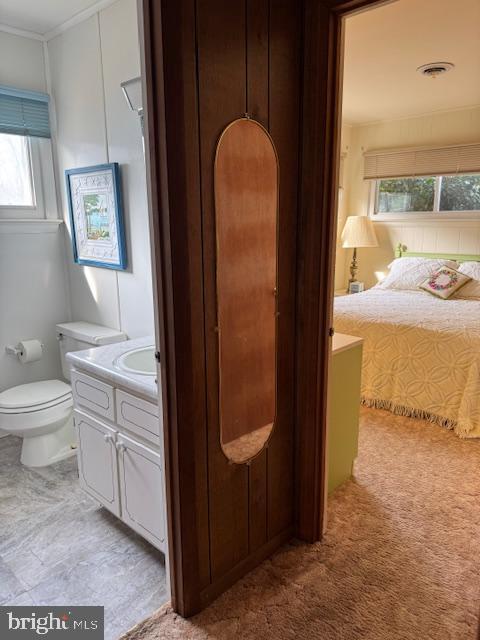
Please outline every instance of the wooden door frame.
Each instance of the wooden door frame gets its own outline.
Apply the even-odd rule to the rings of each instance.
[[[164,421],[166,492],[172,606],[185,617],[201,609],[199,575],[198,537],[202,533],[194,509],[196,494],[195,458],[197,450],[186,416],[195,416],[206,423],[205,408],[200,406],[185,375],[189,361],[195,368],[195,316],[199,303],[195,290],[195,266],[189,263],[188,243],[196,241],[189,226],[188,216],[170,216],[172,199],[181,200],[185,170],[191,160],[188,156],[189,124],[181,120],[181,99],[193,89],[181,83],[182,65],[188,63],[189,50],[183,51],[174,75],[164,78],[164,38],[182,37],[182,33],[163,34],[161,1],[157,0],[138,0],[142,66],[145,82],[144,109],[154,291],[156,310],[156,340],[162,356],[160,364]],[[349,14],[396,0],[303,0],[304,21],[303,52],[302,146],[299,182],[300,188],[298,231],[296,347],[296,536],[309,543],[321,539],[325,497],[325,469],[328,371],[331,345],[334,258],[336,247],[336,218],[341,116],[343,49],[343,18]],[[166,123],[165,82],[176,83],[179,111],[171,110],[175,122]],[[205,368],[194,372],[199,383],[205,380]],[[173,126],[176,132],[175,145],[167,134]],[[181,301],[177,295],[181,286],[185,294]],[[245,570],[253,567],[252,562],[245,564]]]

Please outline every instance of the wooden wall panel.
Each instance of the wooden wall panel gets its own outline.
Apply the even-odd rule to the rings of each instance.
[[[296,269],[291,265],[296,265],[296,232],[298,205],[299,142],[300,120],[300,49],[296,44],[301,40],[301,3],[284,0],[270,0],[270,72],[269,77],[270,133],[275,143],[279,160],[280,172],[279,229],[279,297],[278,304],[279,316],[278,389],[277,424],[268,449],[268,535],[273,538],[294,521],[294,487],[294,394],[285,391],[295,387],[295,333]]]
[[[164,416],[169,537],[174,609],[186,617],[195,613],[295,534],[305,540],[319,540],[322,522],[332,284],[339,149],[343,15],[392,0],[163,0],[141,0],[146,88],[147,157],[158,314],[157,336],[162,348],[162,391]],[[230,465],[221,451],[218,418],[218,397],[213,190],[213,158],[218,137],[227,124],[248,111],[267,126],[278,152],[280,170],[279,321],[278,420],[267,450],[249,465]]]
[[[174,551],[180,548],[178,566],[184,573],[175,583],[191,596],[178,602],[177,608],[183,615],[191,615],[292,536],[294,529],[294,439],[296,224],[297,217],[301,28],[300,9],[296,0],[242,0],[234,3],[221,0],[162,0],[162,16],[164,47],[167,171],[166,197],[172,229],[165,228],[171,248],[173,308],[172,328],[189,343],[175,343],[175,389],[171,383],[174,437],[170,453],[178,468],[171,471],[179,504],[184,506],[174,513],[175,528],[183,533],[175,542]],[[279,300],[276,422],[269,445],[248,464],[230,464],[221,449],[219,425],[217,304],[216,289],[216,243],[214,197],[214,160],[218,140],[226,125],[247,113],[269,130],[279,156],[279,224],[278,279]],[[184,456],[174,446],[185,447]],[[188,578],[193,576],[193,587],[189,587]]]
[[[162,193],[157,196],[166,212],[171,212],[175,219],[175,225],[169,225],[163,216],[162,226],[154,225],[154,233],[160,235],[163,251],[155,256],[164,271],[163,294],[165,301],[164,324],[159,333],[166,332],[161,342],[163,347],[161,366],[164,404],[172,431],[169,461],[170,490],[175,496],[174,502],[193,505],[190,509],[172,508],[170,516],[176,530],[194,532],[193,540],[182,537],[182,548],[172,542],[175,555],[172,562],[174,574],[174,605],[186,611],[198,608],[198,600],[190,596],[210,583],[207,465],[207,425],[205,390],[202,252],[198,118],[183,119],[184,112],[196,113],[198,87],[195,62],[195,2],[189,0],[174,6],[166,2],[160,16],[160,3],[154,3],[149,27],[154,31],[163,21],[163,51],[157,40],[153,70],[163,63],[164,83],[168,90],[164,113],[155,111],[156,121],[148,125],[148,132],[157,139],[149,143],[160,149],[175,148],[177,153],[169,159],[168,172],[161,166],[149,166],[154,177],[151,182],[158,189],[155,175]],[[161,84],[156,76],[149,80],[156,93],[153,99],[155,106],[163,101]]]
[[[246,99],[247,111],[250,116],[260,122],[265,128],[269,128],[269,28],[269,0],[246,0],[246,7],[246,63],[247,95]],[[253,552],[260,548],[266,543],[268,534],[267,529],[268,517],[267,494],[268,490],[267,477],[267,460],[268,452],[265,448],[249,465],[249,553]]]
[[[215,219],[213,171],[216,146],[221,133],[227,124],[245,113],[246,107],[245,41],[245,7],[243,2],[226,3],[221,0],[197,0],[197,23],[199,98],[204,264],[208,426],[209,462],[210,543],[212,580],[218,579],[248,555],[249,543],[248,518],[248,466],[229,464],[221,449],[219,424],[218,381],[218,337],[215,329],[217,324],[216,310]]]

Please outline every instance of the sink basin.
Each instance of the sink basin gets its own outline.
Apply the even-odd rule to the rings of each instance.
[[[136,374],[153,376],[157,374],[155,355],[155,346],[148,346],[130,350],[123,354],[115,360],[114,365],[118,368],[125,371]]]

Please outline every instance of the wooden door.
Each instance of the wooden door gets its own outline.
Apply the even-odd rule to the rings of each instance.
[[[152,56],[145,63],[147,90],[146,115],[147,147],[164,148],[160,155],[150,154],[150,195],[153,211],[154,260],[161,278],[158,302],[166,314],[158,328],[158,339],[163,351],[161,360],[167,446],[167,479],[170,496],[170,531],[174,607],[185,616],[199,610],[293,535],[295,527],[294,490],[294,428],[296,277],[296,244],[298,205],[302,15],[297,0],[244,0],[237,2],[214,0],[164,2],[146,2],[144,29],[145,48]],[[278,227],[276,368],[277,384],[275,425],[267,447],[247,464],[231,464],[221,448],[219,412],[219,358],[217,324],[216,237],[214,179],[215,155],[219,138],[228,124],[247,115],[267,130],[278,156]],[[159,25],[162,43],[158,41]]]
[[[312,542],[321,536],[324,499],[328,364],[330,350],[340,121],[342,42],[342,15],[375,4],[377,0],[197,0],[143,0],[142,26],[145,85],[145,123],[157,315],[157,342],[162,350],[161,369],[165,439],[168,517],[173,607],[184,616],[194,614],[293,535]],[[219,409],[219,385],[215,256],[214,155],[219,136],[228,123],[247,114],[265,127],[277,148],[279,169],[278,254],[277,414],[275,428],[267,448],[247,465],[229,463],[220,446]]]
[[[117,442],[119,465],[119,479],[121,498],[122,519],[132,528],[158,548],[165,552],[165,533],[163,485],[163,471],[160,454],[132,440],[124,435],[118,435]]]
[[[78,436],[79,446],[77,450],[78,456],[80,485],[95,499],[116,515],[120,516],[120,504],[118,486],[118,480],[117,459],[115,443],[116,432],[112,429],[89,416],[75,410],[74,418]]]

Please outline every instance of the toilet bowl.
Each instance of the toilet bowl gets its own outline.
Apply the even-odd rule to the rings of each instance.
[[[71,388],[68,384],[59,380],[47,380],[17,386],[0,393],[0,430],[23,438],[21,461],[25,466],[38,467],[46,466],[64,459],[75,453],[75,434],[73,424],[73,404]]]
[[[0,393],[0,431],[23,438],[21,461],[24,465],[34,467],[46,466],[75,454],[76,437],[73,422],[73,403],[71,387],[66,382],[55,379],[19,385],[6,390]],[[65,356],[70,352],[88,349],[126,340],[127,336],[122,331],[81,321],[56,324],[56,333],[60,349],[60,357],[64,379],[70,381],[70,368]]]

